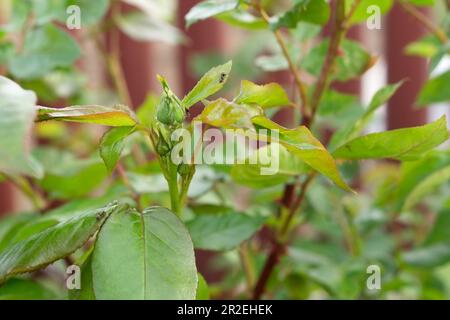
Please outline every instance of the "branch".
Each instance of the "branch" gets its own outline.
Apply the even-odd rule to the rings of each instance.
[[[309,123],[304,124],[309,127],[312,123],[324,92],[328,88],[330,80],[330,76],[334,68],[336,60],[339,50],[340,44],[345,35],[345,34],[349,27],[348,22],[351,16],[356,9],[359,2],[357,1],[350,11],[350,15],[346,16],[345,9],[345,0],[336,0],[335,9],[335,29],[331,37],[326,58],[314,91],[311,103],[312,115]]]
[[[274,30],[273,32],[278,44],[282,51],[283,55],[287,61],[291,72],[293,76],[303,105],[302,112],[304,116],[308,113],[308,102],[306,86],[304,84],[301,78],[301,75],[290,55],[287,46],[283,37],[280,30]],[[255,5],[261,16],[265,21],[266,23],[270,24],[270,18],[265,10],[258,4]]]
[[[403,9],[421,23],[440,40],[443,44],[447,44],[449,40],[445,32],[438,26],[433,23],[428,17],[415,7],[412,5],[403,1],[404,0],[399,0],[398,2]],[[450,0],[446,3],[449,4]]]
[[[314,178],[316,174],[317,173],[311,173],[303,183],[300,190],[300,193],[295,202],[291,206],[289,214],[282,227],[280,230],[280,235],[283,239],[285,237],[289,229],[289,227],[296,213],[300,208],[304,200],[306,193],[306,191]]]
[[[239,254],[242,266],[243,269],[246,277],[247,285],[247,290],[249,294],[251,294],[255,281],[255,277],[253,264],[250,256],[248,252],[248,245],[247,243],[243,243],[239,248]]]
[[[271,252],[268,257],[265,264],[254,290],[253,297],[254,300],[259,300],[264,292],[267,283],[275,267],[278,263],[285,250],[285,245],[275,242]]]
[[[304,124],[309,127],[313,123],[316,112],[321,99],[330,82],[330,76],[333,71],[341,42],[349,28],[349,22],[354,13],[362,0],[356,0],[350,9],[348,15],[346,15],[345,4],[345,0],[336,0],[335,7],[335,15],[336,17],[335,28],[331,37],[327,55],[310,104],[311,114],[309,117],[304,117]],[[285,252],[287,235],[291,224],[295,215],[304,201],[307,189],[315,176],[314,172],[302,183],[300,193],[293,203],[289,194],[293,192],[293,186],[286,186],[283,198],[283,204],[289,208],[289,213],[280,230],[277,237],[274,241],[272,249],[268,257],[255,287],[253,295],[253,299],[260,299],[264,292],[268,281],[274,269]],[[290,69],[294,76],[299,73],[294,64],[289,63]],[[284,43],[283,39],[280,34],[277,39],[282,47]],[[291,61],[289,55],[287,55],[288,62]],[[263,17],[264,11],[260,11]],[[268,21],[267,16],[264,20]]]
[[[286,236],[289,230],[289,227],[296,213],[301,206],[305,198],[306,192],[310,184],[315,176],[315,173],[311,173],[308,177],[301,185],[301,189],[299,195],[295,201],[289,205],[289,213],[287,218],[284,222],[277,236],[274,240],[272,249],[266,261],[262,271],[255,287],[253,295],[253,299],[257,300],[261,298],[261,297],[265,291],[267,283],[274,269],[278,263],[281,257],[285,254],[286,248]]]

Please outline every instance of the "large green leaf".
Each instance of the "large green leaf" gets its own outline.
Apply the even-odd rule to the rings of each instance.
[[[11,276],[23,273],[31,272],[42,268],[72,253],[78,249],[92,237],[102,225],[111,213],[116,210],[120,210],[121,206],[116,204],[111,204],[101,209],[95,210],[81,216],[73,218],[47,229],[42,232],[22,241],[3,251],[0,255],[0,284],[4,282]]]
[[[187,95],[182,101],[182,105],[186,108],[188,108],[201,101],[205,99],[219,91],[224,85],[227,80],[231,70],[232,66],[232,62],[230,60],[228,63],[213,68],[205,74],[191,91]]]
[[[14,82],[4,77],[0,76],[0,171],[9,174],[24,174],[36,177],[41,177],[43,173],[42,167],[30,156],[29,151],[31,142],[29,135],[33,125],[33,121],[35,114],[36,95],[31,91],[24,90]]]
[[[241,90],[239,95],[236,100],[237,103],[242,104],[254,104],[258,105],[263,108],[269,108],[273,107],[286,106],[290,104],[290,102],[287,94],[284,90],[280,85],[276,83],[272,83],[264,85],[258,85],[250,81],[244,80],[241,84]]]
[[[192,241],[186,229],[176,216],[167,209],[159,207],[154,207],[145,210],[142,214],[130,209],[118,211],[111,216],[100,231],[93,255],[92,268],[95,295],[97,299],[195,299],[197,286],[197,274]]]
[[[330,15],[330,8],[328,4],[325,0],[296,0],[294,6],[289,10],[277,18],[272,24],[272,28],[276,29],[284,27],[292,29],[295,29],[297,25],[300,21],[303,21],[315,24],[324,25],[328,22]]]
[[[344,81],[360,76],[370,67],[373,62],[369,54],[356,42],[348,40],[343,40],[341,47],[342,51],[336,59],[335,69],[333,73],[333,77],[335,80]],[[301,61],[301,67],[308,71],[311,75],[318,76],[320,73],[328,51],[329,40],[325,40],[311,50]]]
[[[121,186],[109,189],[107,193],[101,196],[92,198],[73,200],[55,209],[49,211],[42,215],[37,216],[33,215],[25,224],[21,223],[17,225],[9,231],[4,239],[7,242],[0,246],[0,251],[7,247],[26,239],[51,227],[70,219],[82,216],[97,209],[105,206],[115,200],[132,205],[134,203],[130,196],[128,188]]]
[[[56,68],[71,66],[80,55],[80,50],[76,42],[72,39],[70,35],[55,26],[51,24],[48,24],[27,33],[23,51],[12,59],[10,65],[10,71],[15,77],[23,79],[32,79],[44,76]]]
[[[109,173],[112,173],[116,165],[119,160],[123,150],[125,146],[126,140],[125,140],[128,136],[134,132],[135,127],[117,127],[111,129],[103,135],[100,145],[100,154],[107,168]]]
[[[346,190],[350,190],[346,183],[342,180],[333,158],[322,144],[312,134],[309,129],[304,126],[294,129],[287,129],[264,117],[260,107],[253,105],[240,105],[229,102],[223,99],[219,99],[209,104],[196,119],[213,126],[227,128],[240,128],[251,129],[243,133],[251,139],[257,139],[267,142],[275,142],[280,144],[292,154],[298,157],[309,166],[328,177],[340,187]],[[271,133],[279,133],[277,138]],[[264,128],[265,132],[259,131]]]
[[[429,104],[450,101],[450,71],[448,71],[434,78],[429,80],[422,89],[419,95],[418,100],[418,104],[421,106],[425,106]]]
[[[117,127],[125,126],[126,127],[136,125],[138,121],[135,115],[128,107],[121,105],[117,105],[113,107],[108,107],[96,105],[89,105],[87,106],[74,106],[62,108],[58,108],[38,107],[38,121],[56,120],[61,121],[85,123],[97,124],[101,125]]]
[[[186,22],[186,26],[188,27],[197,22],[227,12],[231,11],[237,8],[239,5],[240,0],[207,0],[199,3],[192,7],[185,17]]]
[[[446,125],[447,124],[445,115],[438,120],[432,123],[419,127],[399,129],[380,133],[374,133],[354,139],[337,149],[333,154],[336,158],[345,159],[371,159],[390,158],[404,160],[413,160],[418,158],[426,152],[436,147],[448,139],[448,131]]]
[[[202,214],[197,216],[186,224],[188,228],[193,240],[195,248],[208,250],[223,251],[230,250],[238,246],[239,244],[253,236],[262,226],[266,220],[265,218],[256,216],[254,217],[239,213],[234,212],[230,212],[225,214]]]
[[[318,139],[316,139],[307,127],[303,126],[293,129],[287,129],[266,118],[261,116],[257,116],[252,119],[254,126],[258,129],[266,129],[270,131],[278,132],[279,137],[278,139],[270,138],[272,142],[277,142],[284,146],[288,151],[299,158],[312,168],[329,178],[337,185],[345,190],[351,190],[342,179],[338,170],[334,159]]]

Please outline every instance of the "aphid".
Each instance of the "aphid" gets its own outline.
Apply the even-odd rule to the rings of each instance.
[[[227,77],[226,73],[221,73],[220,78],[219,84],[220,83],[224,83],[225,79],[226,81],[226,75]]]

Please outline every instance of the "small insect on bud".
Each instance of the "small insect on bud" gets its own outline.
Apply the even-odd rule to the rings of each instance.
[[[185,120],[186,113],[183,107],[179,105],[179,103],[172,97],[165,95],[161,100],[157,108],[157,120],[162,123],[169,126],[180,124]]]
[[[180,175],[180,176],[184,177],[188,175],[190,173],[191,169],[190,165],[181,163],[178,167],[177,170]]]

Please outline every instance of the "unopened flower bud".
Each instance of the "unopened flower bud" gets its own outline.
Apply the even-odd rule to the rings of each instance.
[[[166,125],[171,126],[180,124],[184,121],[185,117],[185,111],[183,107],[179,105],[179,103],[173,98],[169,96],[165,95],[161,100],[157,108],[157,120],[162,123]]]

